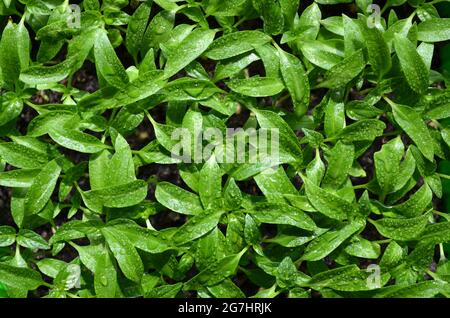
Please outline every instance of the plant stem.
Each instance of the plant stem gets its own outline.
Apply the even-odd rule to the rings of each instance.
[[[384,240],[379,240],[373,241],[374,243],[383,244],[387,244],[391,242],[393,240],[391,239],[386,239]]]
[[[450,176],[448,175],[437,173],[438,176],[445,179],[449,179],[450,181]]]

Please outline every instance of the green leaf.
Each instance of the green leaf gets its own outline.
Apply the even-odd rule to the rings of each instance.
[[[262,172],[254,177],[254,179],[260,189],[266,197],[267,201],[275,203],[285,203],[283,196],[286,194],[294,195],[298,195],[298,192],[287,176],[283,168],[281,167],[275,170],[271,168]]]
[[[400,137],[397,137],[382,146],[382,149],[374,154],[375,170],[378,183],[382,191],[382,193],[387,194],[400,190],[407,182],[411,177],[415,169],[415,162],[410,152],[408,152],[405,159],[402,164],[401,161],[404,155],[404,146]],[[404,175],[405,177],[398,178],[400,175]]]
[[[344,103],[335,100],[333,94],[328,101],[325,108],[324,129],[325,133],[327,137],[333,137],[339,134],[344,128],[346,124],[345,119],[345,110]]]
[[[368,259],[377,259],[380,255],[381,249],[379,244],[362,238],[357,238],[347,246],[344,249],[347,254],[357,257]]]
[[[80,265],[76,264],[69,264],[62,269],[55,278],[53,283],[58,289],[63,290],[70,290],[75,287],[80,280],[81,272]]]
[[[13,227],[4,225],[0,226],[0,247],[4,247],[12,245],[15,242],[16,238],[16,231]]]
[[[393,241],[388,244],[388,245],[381,259],[380,263],[379,263],[382,268],[386,268],[388,269],[393,267],[399,264],[403,257],[404,252],[402,248],[399,244],[394,241]]]
[[[47,164],[50,159],[48,155],[30,147],[13,142],[0,143],[0,156],[7,162],[13,166],[18,168],[29,169],[37,169],[41,168]]]
[[[240,260],[243,255],[246,251],[246,248],[237,254],[230,255],[212,264],[184,284],[184,290],[191,290],[196,289],[203,286],[212,286],[217,284],[224,280],[227,277],[233,275],[236,271]]]
[[[358,50],[334,66],[327,72],[325,76],[325,80],[318,85],[318,87],[333,88],[338,88],[344,86],[354,79],[358,74],[360,74],[365,67],[366,63],[363,52],[362,50]]]
[[[201,55],[210,45],[213,41],[215,36],[216,31],[212,30],[208,30],[196,29],[191,33],[180,43],[174,48],[169,51],[167,55],[167,62],[164,70],[166,79],[173,76],[184,68]]]
[[[121,270],[125,276],[132,281],[137,283],[141,281],[144,271],[144,267],[141,259],[135,248],[133,246],[131,242],[119,232],[110,227],[106,227],[101,229],[101,231],[107,243],[109,248],[113,254],[118,263]]]
[[[429,186],[425,184],[406,201],[400,204],[393,207],[393,210],[397,213],[401,215],[409,218],[419,216],[424,212],[427,207],[431,205],[433,194]]]
[[[268,0],[253,0],[253,5],[260,14],[262,19],[264,22],[264,29],[265,33],[274,35],[279,34],[283,31],[284,25],[284,18],[281,7],[280,2],[276,1]]]
[[[188,215],[196,215],[202,213],[203,209],[200,199],[196,194],[187,191],[170,183],[166,182],[162,182],[157,185],[155,194],[157,201],[167,208],[175,212]]]
[[[436,281],[425,281],[419,283],[408,286],[396,286],[389,289],[377,295],[377,297],[388,298],[432,298],[438,294],[439,294],[442,289],[442,282]]]
[[[421,22],[418,26],[418,32],[417,36],[419,41],[430,42],[435,42],[446,41],[450,39],[450,18],[434,18]]]
[[[51,196],[54,190],[57,181],[60,174],[61,170],[60,166],[54,161],[50,161],[39,173],[34,179],[26,195],[24,204],[25,210],[25,214],[28,215],[36,214],[37,213],[44,208]]]
[[[319,289],[323,293],[330,289],[337,291],[355,292],[360,291],[368,291],[376,287],[369,283],[372,275],[371,271],[361,270],[355,264],[351,265],[340,267],[319,273],[312,277],[311,281],[309,283],[315,289]],[[385,284],[389,278],[389,274],[380,276],[380,284],[381,286]]]
[[[19,169],[6,172],[0,172],[0,185],[7,187],[22,187],[26,188],[30,187],[33,182],[34,178],[37,176],[40,171],[39,169]]]
[[[104,252],[97,256],[94,279],[94,285],[96,296],[100,298],[112,298],[116,296],[118,286],[117,283],[117,273],[110,256],[107,251],[102,251]]]
[[[383,236],[397,240],[401,241],[405,241],[412,240],[419,236],[423,231],[428,222],[429,214],[425,214],[420,216],[412,218],[389,218],[385,217],[382,219],[375,221],[371,221],[371,222]]]
[[[245,218],[244,233],[245,240],[248,244],[252,245],[256,245],[260,243],[261,235],[259,229],[256,223],[250,215],[251,214],[246,214]]]
[[[134,222],[128,219],[115,219],[109,223],[108,221],[107,227],[110,227],[114,229],[114,231],[119,232],[131,242],[132,242],[133,246],[139,249],[149,253],[161,253],[171,249],[172,248],[169,241],[166,241],[164,237],[160,233],[156,231],[141,227]]]
[[[165,285],[154,288],[147,293],[145,295],[146,298],[175,298],[179,293],[183,287],[183,283],[175,283],[177,284],[169,285]]]
[[[306,230],[313,231],[317,229],[317,227],[312,219],[305,213],[299,209],[288,205],[279,203],[275,204],[267,203],[263,203],[256,205],[251,209],[246,209],[245,212],[251,214],[254,219],[261,223],[274,224],[281,224],[294,226]]]
[[[17,39],[18,25],[14,24],[10,19],[3,31],[0,43],[0,66],[2,70],[2,76],[3,80],[9,87],[13,87],[19,76],[21,68]]]
[[[295,114],[299,116],[304,115],[307,111],[309,104],[309,82],[308,77],[305,72],[303,65],[299,59],[293,55],[290,54],[279,49],[280,64],[280,68],[283,78],[284,83],[288,90],[290,94],[294,104]]]
[[[126,46],[128,50],[135,60],[137,60],[137,56],[142,42],[150,15],[151,9],[151,1],[147,1],[139,5],[139,6],[133,14],[129,21],[126,34]]]
[[[153,95],[165,86],[166,82],[163,78],[163,73],[160,71],[152,71],[143,74],[125,86],[124,86],[122,90],[116,93],[112,96],[104,103],[100,104],[96,109],[101,110],[112,108],[116,108],[132,104],[149,97]],[[89,105],[83,106],[86,107]]]
[[[242,71],[252,63],[260,59],[257,54],[251,53],[244,53],[244,54],[224,60],[220,61],[216,66],[214,77],[214,82],[227,78],[232,77]]]
[[[95,190],[86,191],[81,193],[84,202],[91,210],[98,212],[102,212],[102,207],[119,208],[129,207],[141,203],[147,195],[147,183],[142,180],[137,180],[132,182],[112,187]]]
[[[173,237],[174,242],[178,245],[182,245],[204,236],[206,234],[216,227],[219,222],[221,217],[224,212],[222,211],[206,210],[203,212],[195,216],[182,226],[178,228]]]
[[[433,161],[434,155],[434,148],[429,146],[433,144],[431,136],[425,124],[416,111],[412,108],[407,106],[396,104],[391,102],[390,104],[392,108],[395,120],[414,142],[422,153],[428,160]]]
[[[49,258],[45,258],[41,260],[36,264],[39,269],[39,271],[46,275],[50,277],[55,278],[62,269],[67,266],[67,263],[63,261],[55,259]]]
[[[289,160],[298,161],[302,161],[302,154],[297,137],[287,123],[276,113],[271,111],[261,110],[251,109],[256,115],[259,124],[261,128],[268,129],[278,129],[279,141],[279,154],[281,161],[285,161],[281,158],[288,156]],[[277,164],[277,162],[272,162],[272,166]]]
[[[46,134],[57,128],[62,126],[71,121],[75,118],[73,112],[63,111],[49,111],[51,112],[44,113],[34,118],[33,119],[28,126],[27,133],[28,136],[38,137]]]
[[[39,273],[33,270],[26,268],[20,268],[0,263],[0,282],[9,286],[20,289],[27,290],[35,290],[40,286],[44,284],[44,282],[41,277]]]
[[[331,230],[323,234],[308,244],[303,255],[301,259],[309,261],[314,261],[322,259],[328,255],[341,245],[341,244],[355,233],[364,227],[365,222],[359,221],[355,221],[337,230]]]
[[[441,133],[443,139],[447,144],[450,148],[450,128],[446,128],[442,130]]]
[[[354,205],[346,201],[339,196],[321,188],[316,185],[306,177],[302,177],[305,184],[306,192],[308,199],[315,208],[321,213],[333,219],[340,220],[345,220],[350,216],[355,214],[356,209]]]
[[[105,30],[98,30],[94,47],[94,53],[96,62],[96,66],[103,78],[111,85],[118,88],[125,88],[129,81],[128,76],[121,62],[117,56]]]
[[[173,29],[175,21],[175,12],[171,11],[163,10],[156,15],[150,23],[145,33],[143,38],[141,51],[144,55],[152,48],[155,52],[159,49],[159,45],[167,40],[171,30]]]
[[[273,96],[283,91],[284,89],[284,85],[282,81],[276,78],[262,77],[252,77],[248,79],[235,79],[227,82],[227,86],[233,91],[246,96],[257,97]]]
[[[271,41],[271,37],[259,31],[239,31],[241,32],[236,32],[225,35],[219,38],[212,43],[204,55],[209,58],[215,60],[221,60],[233,57],[253,50],[254,47],[262,45]]]
[[[216,161],[216,159],[213,154],[204,165],[200,172],[199,179],[199,195],[205,209],[215,209],[223,207],[222,192],[222,176],[223,174],[219,166]]]
[[[276,271],[277,285],[282,288],[291,288],[297,285],[308,282],[311,278],[304,274],[300,271],[298,271],[295,265],[290,257],[285,257],[280,263],[277,268]]]
[[[12,93],[7,93],[0,97],[0,127],[15,119],[20,115],[23,109],[23,102]],[[1,77],[1,71],[0,73],[0,79]]]
[[[308,60],[308,61],[317,66],[326,70],[329,70],[342,61],[344,54],[343,50],[341,48],[343,43],[337,42],[331,41],[306,41],[302,42],[300,48],[303,54]]]
[[[108,147],[95,137],[89,134],[84,133],[77,130],[70,130],[63,127],[56,128],[55,126],[49,133],[50,137],[57,143],[61,146],[65,148],[73,150],[84,153],[94,153],[99,152]]]
[[[316,185],[320,185],[325,174],[325,166],[320,156],[320,152],[316,149],[316,155],[314,160],[310,162],[306,169],[306,175],[309,180]]]
[[[226,208],[227,207],[230,209],[236,209],[240,207],[243,199],[242,197],[242,193],[240,189],[233,178],[230,178],[226,184],[224,190],[223,197]]]
[[[44,66],[38,65],[27,68],[21,72],[20,76],[20,80],[27,84],[32,85],[46,84],[58,82],[67,78],[70,74],[72,70],[75,60],[69,58],[64,61],[56,65],[50,66]]]
[[[419,54],[414,44],[405,37],[396,34],[394,38],[394,43],[396,52],[399,59],[402,70],[405,77],[411,89],[420,94],[424,94],[428,88],[428,70],[422,58]]]
[[[17,239],[17,243],[21,246],[26,248],[35,249],[50,249],[50,247],[46,240],[36,233],[30,230],[22,229],[18,232]]]
[[[348,175],[353,164],[355,154],[353,145],[348,145],[340,142],[339,141],[327,155],[327,159],[328,165],[322,184],[324,188],[339,189],[347,180]]]
[[[320,29],[320,23],[322,16],[319,6],[314,2],[305,9],[300,16],[298,24],[298,28],[302,31],[301,35],[307,40],[312,40],[316,39]]]
[[[89,162],[90,184],[92,190],[97,190],[132,182],[136,180],[135,173],[135,169],[131,150],[126,140],[122,136],[118,134],[114,143],[115,153],[111,156],[109,152],[105,150],[97,154],[92,156]]]
[[[390,70],[392,65],[389,47],[387,45],[380,30],[377,27],[369,28],[366,23],[362,21],[358,21],[362,32],[367,49],[368,55],[368,61],[379,80]]]

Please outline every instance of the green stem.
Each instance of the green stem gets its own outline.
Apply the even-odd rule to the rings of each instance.
[[[433,272],[431,270],[427,269],[426,272],[427,274],[433,278],[433,280],[440,281],[442,281],[442,279]]]
[[[383,96],[383,98],[391,107],[396,105],[395,104],[391,99],[390,100],[387,96]]]
[[[382,135],[382,137],[385,137],[396,136],[400,134],[401,134],[401,132],[397,130],[396,131],[388,132]]]
[[[32,108],[37,111],[38,107],[38,106],[31,102],[27,100],[24,100],[24,103],[28,106]]]
[[[450,181],[450,176],[448,175],[443,174],[439,173],[437,173],[438,176],[445,179],[449,179]]]
[[[241,24],[247,20],[247,19],[248,18],[244,17],[242,18],[232,26],[235,28],[236,28],[241,25]]]
[[[379,240],[373,241],[374,243],[383,244],[387,244],[391,242],[393,240],[391,239],[386,239],[384,240]]]
[[[432,1],[426,4],[432,5],[443,2],[447,2],[450,0],[436,0]]]
[[[449,214],[434,210],[432,212],[435,214],[440,216],[446,219],[447,220],[449,220],[450,216]]]
[[[291,95],[289,94],[287,94],[283,96],[276,101],[275,106],[275,107],[279,107],[283,102],[289,99]]]
[[[444,250],[443,245],[441,242],[439,245],[440,258],[440,262],[446,261],[446,258]]]

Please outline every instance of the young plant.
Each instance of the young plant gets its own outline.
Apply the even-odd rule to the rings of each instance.
[[[288,0],[126,0],[42,1],[2,0],[0,4],[0,297],[316,297],[434,297],[450,295],[450,264],[445,256],[449,253],[450,229],[449,214],[440,210],[445,175],[437,172],[438,162],[450,159],[450,79],[435,63],[441,45],[450,39],[450,18],[440,17],[438,9],[448,1],[388,1],[382,9],[371,1],[323,0],[310,1]]]

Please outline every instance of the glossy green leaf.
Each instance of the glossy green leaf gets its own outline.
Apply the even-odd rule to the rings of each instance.
[[[94,53],[98,69],[100,73],[110,85],[119,88],[124,88],[128,84],[129,80],[124,68],[121,62],[118,58],[111,44],[107,34],[105,31],[97,31],[97,37],[95,43],[94,49]]]
[[[203,207],[201,203],[200,199],[196,194],[189,192],[170,183],[164,182],[158,184],[156,190],[155,195],[158,202],[171,210],[182,214],[191,215],[195,215],[199,214],[203,211]]]
[[[254,77],[247,79],[237,79],[227,82],[227,86],[233,91],[246,96],[257,97],[271,96],[279,93],[284,90],[284,86],[283,82],[276,78],[262,77]]]
[[[380,220],[372,221],[377,229],[383,236],[397,240],[404,241],[412,240],[420,235],[423,230],[424,230],[429,218],[429,214],[424,214],[424,215],[412,218],[388,218],[386,217]]]
[[[36,176],[33,181],[29,189],[25,198],[24,208],[27,215],[35,214],[42,210],[51,196],[54,190],[57,181],[60,174],[61,170],[60,166],[54,161],[50,161]]]
[[[141,258],[132,244],[128,239],[124,237],[118,232],[111,228],[102,228],[101,231],[107,243],[109,248],[117,261],[120,268],[124,275],[129,279],[135,282],[139,282],[141,281],[144,270]]]
[[[0,282],[12,287],[27,290],[35,290],[40,286],[44,284],[44,282],[41,277],[39,273],[35,271],[28,268],[21,268],[8,265],[0,263]]]
[[[201,55],[210,45],[213,41],[216,33],[214,30],[205,30],[197,29],[188,35],[182,42],[178,44],[176,48],[171,49],[168,54],[168,60],[165,67],[165,77],[168,78],[174,75],[185,67]]]
[[[424,94],[427,90],[428,86],[428,71],[424,61],[418,53],[413,43],[406,38],[399,35],[395,35],[394,40],[395,49],[400,62],[401,67],[404,75],[410,87],[416,92],[420,94]]]
[[[303,177],[305,185],[306,192],[308,199],[315,208],[321,213],[333,219],[340,220],[344,220],[355,213],[355,208],[353,204],[346,201],[337,195],[319,187],[307,178]]]
[[[205,56],[211,59],[216,60],[221,60],[233,57],[253,50],[255,46],[259,46],[271,41],[271,38],[267,35],[259,31],[241,31],[239,32],[231,33],[221,37],[213,42],[209,47],[205,54]]]
[[[293,102],[296,115],[301,116],[305,114],[308,108],[309,104],[309,82],[302,63],[298,58],[292,55],[281,50],[279,50],[280,64],[280,68],[283,78],[284,83],[292,97]]]
[[[137,180],[132,182],[120,185],[102,189],[86,191],[81,193],[83,200],[88,207],[94,211],[101,212],[103,207],[119,208],[128,207],[141,203],[147,195],[147,185],[145,181],[141,180]]]
[[[392,108],[395,120],[414,142],[425,157],[429,160],[433,160],[434,154],[433,147],[429,147],[433,143],[430,134],[425,124],[418,114],[413,108],[403,105],[391,103]]]
[[[436,42],[445,41],[450,39],[450,18],[441,18],[439,19],[432,19],[421,22],[418,26],[418,40],[426,42]]]
[[[308,245],[302,257],[302,260],[312,261],[319,260],[323,258],[328,255],[341,245],[344,241],[350,237],[356,232],[360,230],[365,224],[360,221],[356,221],[346,225],[340,229],[326,232],[314,240],[310,243]]]

